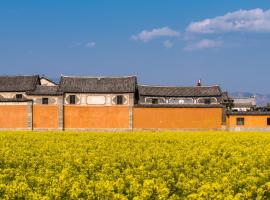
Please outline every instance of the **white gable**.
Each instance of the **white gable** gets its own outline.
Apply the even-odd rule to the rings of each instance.
[[[56,84],[48,79],[43,77],[40,78],[41,85],[48,86],[56,86]]]

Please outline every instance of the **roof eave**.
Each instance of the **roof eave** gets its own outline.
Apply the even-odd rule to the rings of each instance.
[[[141,94],[139,93],[140,96],[149,97],[174,97],[178,98],[181,97],[186,98],[199,97],[197,98],[204,97],[221,97],[220,93],[219,95],[199,95],[201,96],[193,95],[189,96],[171,95],[156,95],[150,94],[152,95],[146,94],[148,95],[144,94]]]

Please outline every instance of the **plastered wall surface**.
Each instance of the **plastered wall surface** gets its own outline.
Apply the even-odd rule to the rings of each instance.
[[[58,127],[58,121],[59,117],[58,112],[59,110],[57,105],[33,105],[33,128],[42,129],[57,129]]]
[[[3,129],[27,129],[28,127],[28,111],[27,106],[26,104],[20,105],[16,105],[2,104],[4,105],[0,105],[0,128]]]
[[[129,128],[129,110],[127,106],[99,106],[101,107],[93,106],[73,106],[65,105],[64,108],[64,125],[65,129],[77,129],[75,128],[81,129],[86,128],[84,129],[107,128]]]
[[[270,118],[270,116],[264,115],[246,115],[240,116],[236,115],[229,115],[231,116],[227,116],[227,128],[270,128],[269,124],[268,126],[267,123],[267,118]],[[244,125],[237,125],[237,118],[244,118]]]
[[[139,129],[148,129],[146,128],[155,129],[213,129],[220,129],[222,124],[222,108],[134,108],[133,112],[134,114],[134,122],[133,127]]]

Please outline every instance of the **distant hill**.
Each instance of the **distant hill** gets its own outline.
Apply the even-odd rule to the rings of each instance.
[[[268,103],[270,102],[270,94],[265,94],[267,95],[257,93],[243,92],[233,92],[228,94],[232,97],[247,97],[256,96],[257,107],[258,106],[264,106]]]

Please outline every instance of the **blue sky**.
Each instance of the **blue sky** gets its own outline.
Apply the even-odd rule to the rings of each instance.
[[[0,0],[0,67],[2,75],[25,74],[43,74],[53,78],[62,75],[116,76],[125,75],[137,75],[141,84],[173,85],[194,85],[198,79],[202,79],[203,83],[207,85],[218,84],[225,90],[234,91],[244,91],[264,93],[270,93],[269,81],[270,67],[270,1],[264,0],[221,0],[217,1],[211,0],[180,0],[138,0],[134,1],[126,0],[107,1],[103,0],[79,1],[49,1],[29,1]]]

